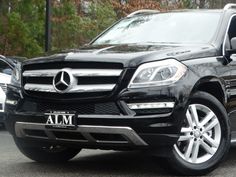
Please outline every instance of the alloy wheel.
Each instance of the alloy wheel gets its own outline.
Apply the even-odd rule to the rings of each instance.
[[[218,118],[212,110],[206,106],[199,104],[190,104],[186,112],[186,118],[183,126],[181,129],[181,135],[177,142],[174,146],[174,149],[181,158],[185,161],[194,164],[198,164],[203,163],[207,161],[212,158],[217,151],[220,144],[221,138],[221,127]]]

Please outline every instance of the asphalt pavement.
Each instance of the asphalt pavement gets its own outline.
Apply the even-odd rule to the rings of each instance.
[[[70,177],[124,177],[141,177],[164,176],[172,176],[168,169],[169,168],[163,168],[163,161],[154,157],[138,152],[120,152],[112,151],[90,150],[83,150],[73,159],[67,163],[63,164],[42,164],[34,162],[28,159],[21,154],[16,147],[10,134],[9,134],[4,130],[0,130],[0,177]],[[223,162],[217,170],[207,176],[213,176],[236,177],[236,148],[232,148],[228,157],[225,162]]]

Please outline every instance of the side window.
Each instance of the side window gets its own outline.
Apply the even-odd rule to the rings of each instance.
[[[12,68],[5,62],[0,60],[0,73],[2,73],[10,75],[12,74]]]
[[[231,43],[231,39],[235,37],[236,37],[236,16],[232,18],[231,23],[229,27],[228,33],[227,34],[226,45],[226,49],[231,49],[232,48]]]

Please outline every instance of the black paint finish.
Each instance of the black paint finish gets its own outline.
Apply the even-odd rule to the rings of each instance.
[[[73,62],[108,63],[120,63],[124,66],[124,71],[115,89],[112,94],[106,97],[98,97],[75,99],[46,99],[36,98],[29,95],[25,94],[22,88],[9,87],[7,95],[8,99],[19,100],[18,105],[14,106],[7,105],[6,109],[8,113],[6,124],[9,131],[14,135],[14,125],[15,121],[43,122],[43,112],[39,112],[38,107],[39,104],[61,104],[102,103],[111,101],[115,102],[121,112],[120,116],[98,116],[94,118],[84,116],[79,119],[81,124],[92,125],[129,126],[139,133],[144,140],[147,140],[150,146],[159,146],[156,144],[172,146],[177,141],[180,131],[180,126],[182,122],[187,104],[191,95],[198,90],[207,92],[215,96],[225,107],[229,115],[232,127],[232,131],[236,131],[236,56],[231,56],[231,61],[223,55],[223,49],[222,48],[227,31],[227,27],[231,16],[236,12],[232,10],[218,12],[222,14],[217,33],[210,44],[187,45],[130,45],[100,46],[88,45],[80,49],[75,49],[49,56],[29,60],[23,63],[23,67],[44,63],[67,62]],[[127,87],[131,78],[138,66],[144,63],[161,60],[170,59],[170,58],[178,60],[188,67],[188,72],[177,82],[168,86],[161,86],[138,89],[128,89]],[[125,106],[124,102],[128,103],[135,102],[147,102],[149,101],[174,101],[176,104],[175,108],[169,112],[164,114],[144,115],[140,116],[135,114]],[[30,101],[33,106],[28,110],[23,111],[22,106],[25,101]],[[151,126],[159,123],[159,127]],[[23,98],[20,97],[20,91],[23,96]]]

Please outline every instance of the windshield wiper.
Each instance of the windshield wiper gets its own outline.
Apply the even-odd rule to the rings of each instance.
[[[155,45],[162,44],[166,44],[177,45],[178,43],[178,45],[182,43],[172,42],[156,42],[148,41],[143,44],[157,44]]]

